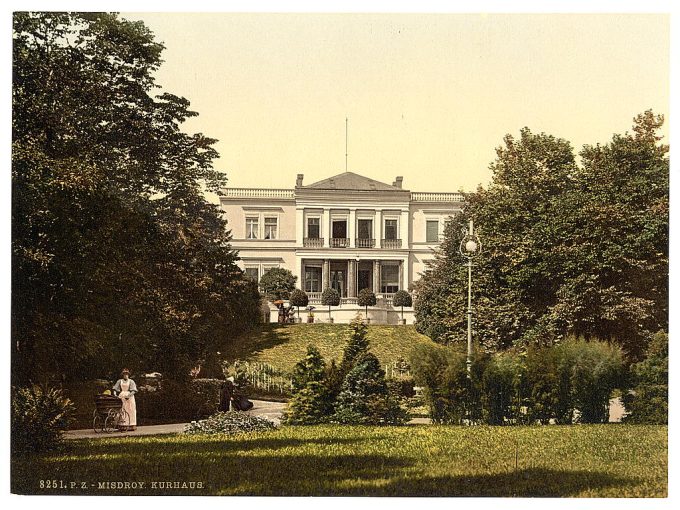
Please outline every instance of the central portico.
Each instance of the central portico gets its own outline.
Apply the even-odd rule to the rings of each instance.
[[[298,287],[308,293],[310,304],[319,307],[324,288],[335,288],[341,296],[341,305],[332,312],[337,322],[346,322],[363,309],[357,306],[357,295],[363,289],[369,289],[377,296],[377,305],[369,309],[369,316],[377,322],[396,323],[399,317],[392,306],[393,295],[399,290],[408,290],[439,243],[446,219],[462,209],[463,196],[458,193],[431,193],[413,192],[402,188],[403,178],[397,177],[391,185],[350,172],[346,172],[308,185],[303,185],[304,175],[298,174],[295,189],[226,189],[221,201],[233,235],[232,246],[239,251],[242,266],[246,274],[258,280],[271,267],[287,267],[298,277]],[[409,323],[413,320],[413,311],[407,308],[405,316]]]

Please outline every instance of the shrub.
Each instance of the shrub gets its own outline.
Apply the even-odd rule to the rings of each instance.
[[[42,387],[34,384],[32,387],[12,388],[11,415],[11,448],[14,453],[39,452],[57,447],[61,443],[63,433],[72,421],[75,410],[73,403],[65,397],[60,389]]]
[[[314,346],[310,344],[307,348],[307,353],[305,358],[297,362],[293,370],[292,383],[293,392],[305,388],[308,382],[319,382],[323,379],[325,371],[325,362],[318,349]]]
[[[519,401],[520,387],[522,376],[522,361],[518,355],[510,352],[506,352],[495,356],[490,359],[483,372],[481,380],[481,393],[483,420],[486,424],[500,425],[510,421],[516,421],[519,417],[521,405]]]
[[[654,335],[647,349],[646,358],[642,361],[630,366],[632,388],[632,392],[624,395],[623,401],[628,413],[623,419],[626,423],[668,424],[668,334],[661,331]]]
[[[402,398],[412,398],[415,394],[414,385],[415,387],[414,378],[410,377],[388,378],[387,383],[389,391],[392,395]]]
[[[370,289],[366,288],[359,291],[357,298],[357,305],[365,307],[366,318],[368,321],[368,312],[367,310],[368,306],[375,306],[377,302],[375,295]]]
[[[452,348],[438,345],[421,345],[414,349],[411,360],[416,383],[424,388],[424,397],[429,410],[431,419],[436,423],[459,424],[475,418],[479,414],[479,407],[475,401],[473,388],[478,378],[477,371],[473,370],[471,379],[467,378],[466,353]]]
[[[218,379],[197,379],[186,383],[169,380],[162,381],[159,389],[153,392],[145,391],[141,387],[137,397],[137,407],[138,417],[142,419],[159,420],[191,420],[207,416],[217,411],[219,404],[219,394],[221,385],[225,381]]]
[[[372,353],[365,353],[348,373],[343,382],[341,391],[336,402],[335,411],[332,421],[338,423],[376,425],[389,424],[396,425],[403,424],[407,418],[406,412],[401,409],[397,399],[389,395],[384,373],[377,358]]]
[[[413,303],[411,295],[405,290],[400,290],[395,293],[393,300],[393,306],[401,307],[401,315],[403,321],[403,310],[404,306],[408,307],[412,306]]]
[[[263,274],[260,279],[259,286],[261,290],[270,301],[281,300],[285,300],[289,299],[291,293],[295,288],[297,277],[293,275],[291,271],[283,268],[271,268]]]
[[[309,298],[305,291],[299,289],[295,289],[290,295],[290,305],[297,307],[297,315],[298,319],[300,318],[299,307],[306,307],[309,302]]]
[[[340,303],[340,295],[336,289],[330,288],[326,288],[322,293],[322,305],[329,306],[329,320],[331,317],[331,306],[338,306]]]
[[[283,419],[285,423],[298,425],[322,423],[327,420],[332,407],[329,397],[329,391],[323,380],[326,373],[325,363],[317,348],[311,345],[307,349],[307,356],[295,365],[292,386],[294,395],[289,402],[288,409]]]
[[[621,348],[605,342],[594,340],[590,341],[572,338],[555,347],[558,356],[562,361],[562,365],[568,367],[571,407],[579,411],[574,415],[574,419],[583,423],[607,423],[609,415],[609,400],[614,389],[622,387],[623,375],[623,354]]]
[[[263,417],[253,416],[242,412],[234,411],[227,412],[219,412],[212,415],[206,419],[198,421],[193,421],[186,426],[184,430],[184,434],[236,434],[272,430],[276,428],[276,424],[273,421]]]

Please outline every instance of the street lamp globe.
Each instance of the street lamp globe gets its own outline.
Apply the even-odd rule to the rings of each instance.
[[[477,250],[477,243],[473,240],[471,239],[466,242],[465,246],[465,250],[469,253],[475,253]]]

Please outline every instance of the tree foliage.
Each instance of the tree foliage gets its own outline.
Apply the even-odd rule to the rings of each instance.
[[[375,295],[370,289],[366,288],[360,290],[357,297],[357,305],[365,307],[366,318],[368,319],[368,312],[367,310],[368,306],[376,306],[377,300]]]
[[[607,423],[609,416],[609,401],[615,389],[626,390],[622,348],[610,343],[595,340],[587,341],[571,337],[558,345],[538,347],[533,346],[525,353],[516,349],[490,354],[478,352],[474,354],[469,378],[466,369],[466,353],[457,346],[420,345],[414,350],[412,361],[416,382],[425,388],[425,397],[434,423],[484,423],[494,425],[529,423]]]
[[[218,209],[204,200],[203,190],[218,192],[225,182],[225,175],[212,167],[215,141],[201,134],[184,134],[180,124],[197,113],[191,111],[187,100],[169,93],[155,94],[154,72],[160,67],[162,47],[142,23],[126,21],[113,13],[15,13],[13,26],[12,155],[12,307],[13,375],[18,382],[56,375],[71,378],[111,375],[122,366],[182,374],[226,331],[233,333],[251,327],[258,319],[259,294],[235,264],[237,257],[229,246],[230,236]]]
[[[297,363],[294,369],[292,384],[293,396],[290,401],[284,421],[289,424],[305,425],[322,423],[328,420],[332,411],[332,404],[327,386],[324,380],[326,373],[326,363],[318,350],[310,344],[305,358]]]
[[[396,425],[403,424],[407,418],[406,412],[401,409],[397,400],[390,395],[385,378],[385,373],[380,366],[379,360],[369,352],[362,355],[345,377],[335,405],[335,412],[331,420],[338,423],[351,424],[376,425]]]
[[[261,290],[270,301],[283,300],[288,300],[291,294],[295,289],[297,278],[290,270],[283,268],[271,268],[262,275],[259,284]]]
[[[660,330],[654,336],[648,347],[645,359],[632,365],[630,370],[632,391],[624,396],[624,403],[628,414],[623,420],[632,423],[645,423],[668,424],[668,334]]]
[[[648,111],[634,118],[633,132],[615,136],[608,145],[584,146],[579,165],[569,142],[524,128],[517,139],[507,134],[492,166],[492,184],[466,196],[465,212],[447,222],[444,238],[433,261],[417,284],[416,313],[418,330],[443,343],[464,342],[467,279],[458,250],[462,228],[473,218],[484,247],[473,272],[473,293],[475,338],[487,352],[516,346],[554,344],[569,335],[601,338],[618,342],[632,359],[639,358],[653,331],[668,328],[668,150],[657,133],[664,119]]]

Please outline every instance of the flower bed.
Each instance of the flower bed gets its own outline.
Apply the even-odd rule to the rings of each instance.
[[[185,427],[184,434],[233,434],[272,430],[276,428],[276,424],[272,421],[266,418],[246,414],[242,412],[234,411],[228,412],[219,412],[203,420],[193,421]]]

